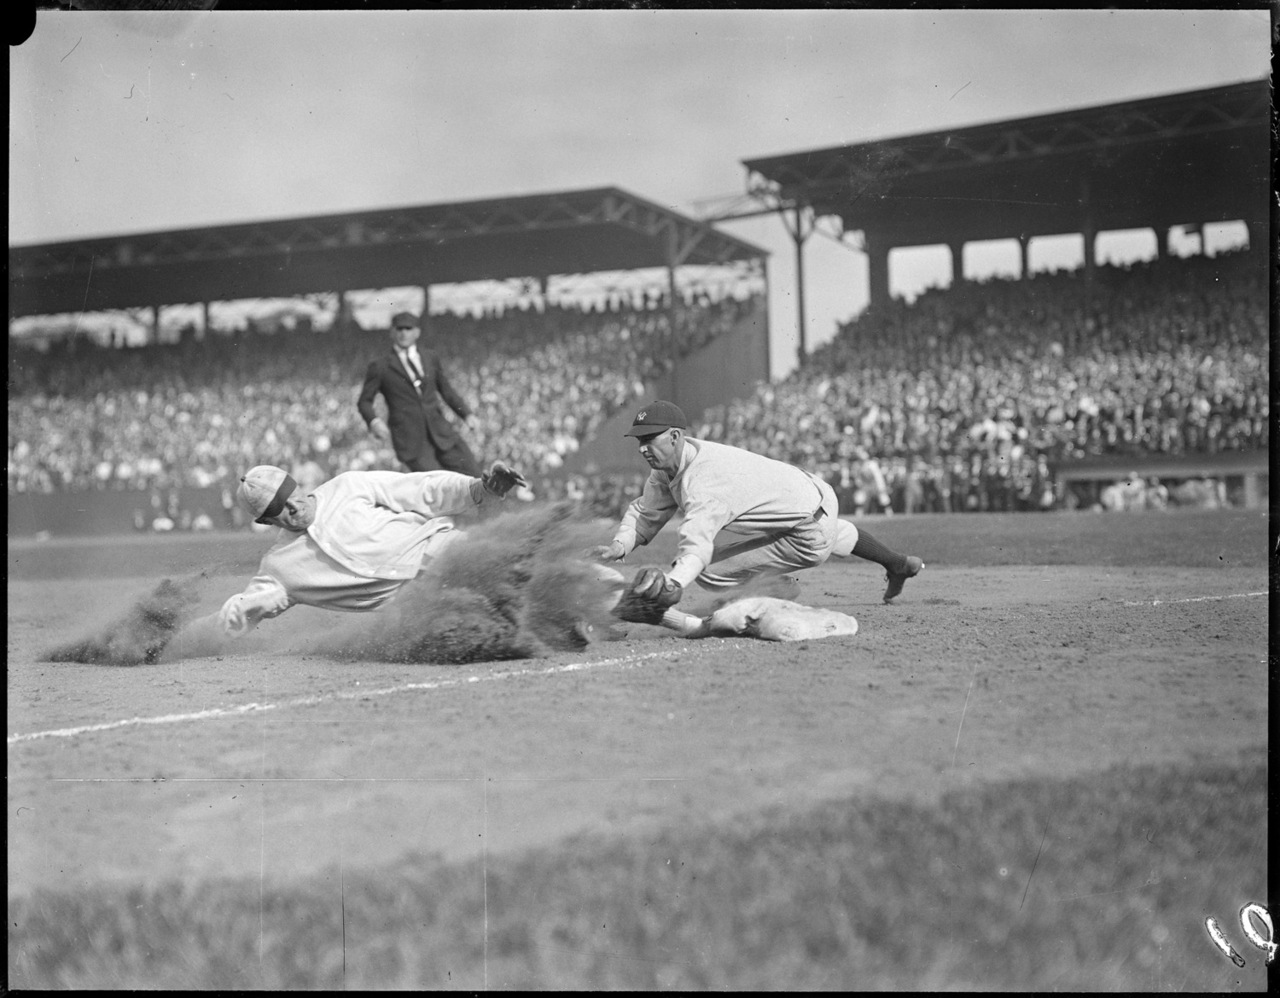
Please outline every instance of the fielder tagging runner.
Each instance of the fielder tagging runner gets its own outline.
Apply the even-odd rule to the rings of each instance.
[[[653,539],[677,511],[683,513],[676,558],[668,572],[644,568],[623,593],[614,612],[625,621],[663,625],[693,638],[715,633],[745,633],[780,641],[857,631],[853,617],[768,598],[731,603],[705,620],[674,609],[692,582],[714,592],[732,589],[754,579],[814,567],[834,556],[856,556],[882,565],[887,575],[884,602],[890,603],[925,565],[919,557],[897,553],[838,516],[838,500],[828,482],[792,466],[739,448],[686,436],[687,420],[677,405],[658,399],[639,411],[626,435],[637,439],[640,454],[652,469],[641,495],[628,506],[611,544],[595,548],[589,553],[604,562],[616,562]],[[795,609],[787,613],[782,602]]]

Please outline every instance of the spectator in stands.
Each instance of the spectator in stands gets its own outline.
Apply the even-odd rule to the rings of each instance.
[[[1145,497],[1146,509],[1162,510],[1166,509],[1169,503],[1169,491],[1157,476],[1152,476],[1148,479]]]

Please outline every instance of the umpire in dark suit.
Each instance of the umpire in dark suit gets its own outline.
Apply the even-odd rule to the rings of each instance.
[[[470,420],[471,410],[446,379],[438,356],[429,349],[418,350],[417,345],[421,330],[419,317],[407,312],[399,312],[392,317],[391,332],[392,350],[370,362],[357,405],[360,414],[373,433],[384,441],[390,439],[397,457],[412,472],[444,469],[475,477],[483,474],[474,455],[442,409],[442,399],[463,421]],[[385,423],[376,413],[374,402],[381,392],[389,413]]]

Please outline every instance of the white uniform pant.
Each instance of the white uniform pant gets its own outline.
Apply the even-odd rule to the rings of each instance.
[[[695,579],[702,588],[717,591],[741,585],[757,577],[781,574],[818,566],[834,555],[844,557],[851,555],[858,538],[857,527],[838,518],[838,501],[831,487],[823,482],[822,516],[816,520],[811,518],[785,531],[747,534],[722,530],[716,540],[711,564]]]

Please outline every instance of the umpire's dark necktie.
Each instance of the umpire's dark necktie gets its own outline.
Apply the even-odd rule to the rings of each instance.
[[[406,366],[411,373],[413,378],[415,389],[421,392],[423,373],[421,367],[407,348],[402,355]]]

